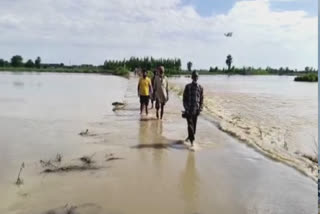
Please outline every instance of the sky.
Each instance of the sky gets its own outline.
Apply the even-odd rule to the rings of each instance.
[[[180,58],[185,69],[188,61],[192,62],[195,69],[207,69],[211,66],[226,67],[225,60],[227,55],[231,53],[235,67],[249,66],[258,67],[270,66],[275,68],[284,67],[302,69],[307,66],[317,67],[318,41],[318,4],[316,0],[200,0],[165,0],[159,1],[147,0],[16,0],[0,0],[0,58],[8,60],[14,55],[18,54],[23,56],[24,60],[31,59],[41,56],[43,63],[86,64],[102,65],[105,59],[124,59],[133,56],[137,57],[152,56],[156,58]],[[233,37],[224,37],[225,32],[233,32]]]

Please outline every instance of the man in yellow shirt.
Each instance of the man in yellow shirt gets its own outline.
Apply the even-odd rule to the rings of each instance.
[[[145,106],[145,110],[147,116],[148,114],[148,108],[149,100],[150,96],[153,92],[152,86],[150,78],[147,77],[147,72],[144,68],[142,72],[142,76],[139,80],[138,87],[138,95],[140,98],[140,114],[142,114],[143,108],[143,106]]]

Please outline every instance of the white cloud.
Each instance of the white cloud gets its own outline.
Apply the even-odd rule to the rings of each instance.
[[[0,5],[0,58],[8,58],[17,53],[21,54],[27,58],[34,58],[38,55],[42,56],[44,61],[56,62],[89,63],[100,64],[107,58],[127,58],[131,56],[180,57],[185,65],[188,60],[193,61],[194,66],[200,68],[207,68],[211,66],[225,66],[225,56],[232,53],[236,66],[272,66],[276,67],[285,66],[301,68],[308,66],[317,66],[317,17],[310,17],[303,11],[290,11],[274,12],[269,7],[270,1],[265,0],[247,1],[238,1],[227,13],[208,17],[201,17],[191,5],[182,5],[179,0],[164,0],[160,1],[142,0],[66,0],[1,0]],[[223,33],[228,31],[234,32],[234,36],[230,38],[224,37]]]

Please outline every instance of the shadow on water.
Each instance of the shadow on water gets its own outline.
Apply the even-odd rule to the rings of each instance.
[[[156,149],[168,149],[173,148],[171,149],[185,150],[189,150],[189,147],[186,145],[185,145],[183,141],[179,140],[175,141],[171,141],[171,144],[169,139],[165,141],[169,141],[169,143],[153,143],[143,144],[139,144],[135,146],[130,147],[132,148],[139,149],[149,149],[147,148]]]
[[[139,132],[139,144],[131,147],[131,148],[138,149],[168,149],[173,148],[171,149],[185,150],[189,150],[189,147],[181,140],[174,140],[165,138],[162,134],[163,130],[163,124],[161,120],[155,120],[151,118],[148,119],[150,120],[142,120],[140,121]]]

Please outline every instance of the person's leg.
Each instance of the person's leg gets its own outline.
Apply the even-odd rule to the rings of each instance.
[[[146,101],[145,106],[146,115],[148,115],[148,107],[149,101],[149,97],[146,96],[145,99],[146,99],[145,103]]]
[[[157,98],[156,100],[156,105],[155,103],[156,107],[156,116],[158,120],[159,118],[159,106],[160,108],[159,104],[159,100]]]
[[[193,140],[194,142],[195,138],[197,123],[197,119],[198,115],[194,115],[193,117],[192,115],[192,121],[193,125],[192,123],[193,127]],[[192,141],[192,145],[193,143]]]
[[[194,132],[194,136],[196,133],[197,121],[198,115],[195,115],[193,118]]]
[[[140,97],[140,115],[142,115],[143,107],[143,100],[141,95]]]
[[[161,118],[160,116],[161,120],[163,118],[164,108],[164,103],[161,103]]]
[[[187,117],[188,129],[188,139],[190,140],[191,144],[192,145],[193,145],[194,137],[194,130],[193,130],[194,128],[192,116],[191,115]]]

